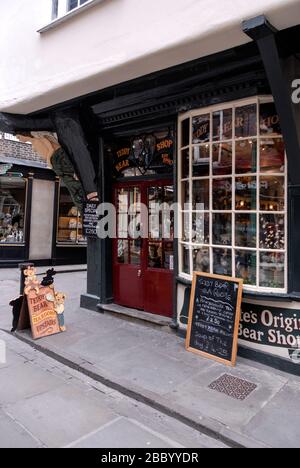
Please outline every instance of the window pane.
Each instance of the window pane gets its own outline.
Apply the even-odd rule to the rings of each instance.
[[[174,243],[172,242],[167,242],[165,243],[164,244],[164,269],[173,271],[174,269]]]
[[[257,170],[257,140],[244,140],[242,141],[236,141],[236,173],[239,174],[255,173]]]
[[[190,159],[189,153],[190,153],[189,149],[184,149],[186,150],[181,151],[181,168],[182,166],[181,172],[182,170],[181,177],[183,179],[187,179],[189,176],[189,157]]]
[[[209,210],[209,180],[203,179],[205,180],[194,181],[193,184],[193,210],[201,211],[205,210]]]
[[[182,209],[186,209],[188,210],[190,208],[188,204],[190,203],[189,183],[190,182],[182,182]],[[186,205],[188,206],[185,206]]]
[[[213,214],[213,245],[232,245],[232,214]]]
[[[189,250],[188,246],[182,246],[182,250],[181,248],[182,254],[182,272],[190,275],[191,274],[190,269],[190,265]]]
[[[120,240],[118,242],[118,263],[123,264],[128,264],[129,262],[129,256],[128,245],[128,241]]]
[[[209,273],[210,271],[210,249],[206,247],[204,248],[195,248],[197,247],[193,248],[193,271],[198,272]]]
[[[200,145],[202,146],[197,146],[193,148],[193,177],[202,177],[209,176],[210,172],[210,149],[209,145]]]
[[[213,175],[228,175],[232,174],[232,143],[225,143],[221,144],[213,144]]]
[[[229,249],[214,249],[213,252],[213,273],[218,275],[231,276],[232,276],[232,251]]]
[[[137,239],[139,240],[132,241],[131,240],[129,244],[130,246],[130,263],[133,265],[140,265],[141,263],[141,243],[142,243],[141,239]]]
[[[269,214],[265,214],[260,216],[260,246],[262,249],[283,250],[285,249],[285,220],[284,215]]]
[[[185,242],[190,242],[190,218],[191,214],[186,212],[184,213],[183,214],[183,231],[182,240]]]
[[[131,214],[135,214],[141,211],[141,193],[140,189],[136,188],[132,189],[130,189],[129,194],[130,212]]]
[[[260,254],[260,287],[275,288],[279,288],[283,289],[285,286],[285,277],[284,273],[285,269],[285,254],[279,253],[266,253],[264,252]]]
[[[278,138],[276,139],[261,140],[260,153],[260,171],[264,173],[283,173],[285,170],[285,147],[283,139]]]
[[[121,239],[127,239],[128,237],[128,215],[126,214],[120,213],[118,216],[118,237]]]
[[[153,242],[149,242],[148,252],[148,256],[149,262],[148,264],[150,268],[154,268],[161,269],[163,266],[163,251],[162,242],[155,243]]]
[[[192,237],[192,241],[197,244],[209,244],[210,236],[209,213],[193,213],[192,215],[193,225],[192,230],[193,228]]]
[[[235,242],[236,246],[241,247],[256,248],[256,227],[257,221],[256,214],[236,214],[235,221],[235,235],[236,237]]]
[[[221,141],[228,140],[232,139],[233,135],[233,114],[232,109],[226,109],[213,113],[213,141]]]
[[[121,213],[128,213],[129,208],[128,205],[128,190],[122,189],[118,191],[118,211]]]
[[[213,182],[213,209],[219,211],[232,210],[232,179],[214,179]]]
[[[190,119],[187,119],[183,121],[181,125],[181,147],[185,147],[189,145],[190,141]]]
[[[260,177],[260,211],[285,211],[285,181],[284,177],[268,177]]]
[[[257,257],[256,252],[252,252],[239,250],[235,252],[236,272],[236,277],[244,280],[244,285],[248,285],[257,286]]]
[[[249,105],[242,107],[236,109],[235,132],[236,138],[245,138],[255,136],[257,135],[257,105],[256,104],[252,105]]]
[[[266,103],[260,105],[260,134],[263,135],[273,136],[282,134],[281,129],[279,116],[274,103]]]
[[[26,184],[24,178],[12,179],[5,177],[0,177],[0,244],[20,244],[24,242],[24,216],[25,210],[26,188]]]
[[[211,141],[210,140],[210,114],[206,114],[198,117],[194,117],[193,120],[193,144],[199,144],[207,142]]]
[[[235,179],[236,189],[236,210],[249,211],[256,210],[257,202],[257,179],[254,177],[241,177]]]

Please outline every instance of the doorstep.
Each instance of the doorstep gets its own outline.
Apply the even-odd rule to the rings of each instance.
[[[102,312],[116,317],[122,319],[129,321],[140,322],[147,326],[158,327],[163,331],[172,333],[170,326],[172,324],[172,320],[169,318],[149,313],[135,309],[125,307],[115,304],[98,304],[97,309]]]

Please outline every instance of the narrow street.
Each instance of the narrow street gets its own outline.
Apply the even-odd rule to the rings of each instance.
[[[0,448],[27,448],[38,447],[61,448],[65,447],[80,448],[189,448],[221,448],[225,445],[143,404],[129,398],[57,362],[6,332],[0,331],[0,343],[6,343],[6,363],[0,365]],[[1,288],[0,329],[9,331],[11,318],[8,302],[18,291],[18,270],[7,270],[1,273]],[[69,298],[79,300],[79,292],[84,289],[85,272],[57,276],[57,287],[68,291]],[[75,279],[76,289],[72,294],[70,278]]]

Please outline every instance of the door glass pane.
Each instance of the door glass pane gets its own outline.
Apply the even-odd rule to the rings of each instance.
[[[128,213],[128,208],[129,210],[128,203],[128,190],[122,189],[118,191],[118,211],[121,213]]]
[[[260,177],[260,211],[285,211],[285,181],[284,177],[271,177]]]
[[[244,280],[244,285],[249,285],[256,286],[257,282],[257,269],[256,265],[257,261],[257,257],[256,252],[239,250],[235,252],[236,272],[236,277]]]
[[[193,271],[198,272],[209,273],[210,271],[210,250],[208,247],[198,248],[194,247],[193,250]]]
[[[213,268],[214,274],[226,276],[232,276],[232,251],[229,249],[213,249]]]
[[[235,130],[235,134],[236,138],[245,138],[255,136],[257,135],[257,104],[249,105],[242,107],[236,108]]]
[[[213,245],[232,245],[232,214],[222,214],[213,214]]]
[[[285,254],[281,253],[272,253],[262,252],[260,255],[260,286],[270,288],[279,288],[283,289],[285,286],[285,277],[284,273],[285,269]]]
[[[130,237],[134,239],[137,239],[141,237],[142,236],[141,229],[141,214],[137,213],[139,214],[133,215],[132,214],[129,218],[129,227],[128,232]]]
[[[129,195],[130,203],[130,213],[133,214],[137,213],[141,211],[141,193],[139,188],[133,188],[135,189],[130,189]]]
[[[256,229],[257,219],[256,214],[236,214],[235,220],[235,235],[236,237],[235,242],[236,246],[252,248],[256,248]]]
[[[129,244],[130,246],[130,263],[133,265],[140,265],[141,263],[141,247],[142,243],[141,239],[137,239],[139,240],[132,241],[131,240]]]
[[[257,179],[254,177],[241,177],[236,179],[236,210],[245,211],[249,211],[256,210],[257,202]]]
[[[208,179],[204,179],[202,180],[198,180],[193,182],[193,210],[201,211],[205,210],[209,210],[209,181]]]
[[[265,214],[260,216],[260,246],[262,249],[281,250],[285,250],[285,219],[284,215],[269,214]]]
[[[232,143],[224,143],[220,144],[213,144],[213,175],[228,175],[232,174]]]
[[[127,239],[128,237],[128,215],[124,213],[119,213],[118,216],[118,238],[123,239]]]
[[[198,144],[205,143],[210,141],[210,114],[206,114],[198,117],[194,117],[193,120],[193,144]]]
[[[233,128],[232,123],[233,115],[232,109],[228,109],[219,111],[213,113],[213,141],[220,141],[231,140],[233,136]]]
[[[260,168],[261,172],[266,173],[283,173],[285,170],[285,147],[283,139],[278,138],[276,139],[261,140],[260,153]]]
[[[148,253],[148,266],[151,268],[155,268],[159,269],[163,268],[163,246],[162,242],[149,242]]]
[[[213,209],[217,211],[227,211],[232,210],[232,179],[215,179],[213,182]]]
[[[202,145],[200,146],[195,146],[193,149],[193,163],[192,161],[193,167],[193,177],[208,177],[210,173],[210,149],[209,145]]]
[[[252,139],[254,140],[249,140],[237,141],[235,145],[236,149],[236,174],[240,174],[255,173],[257,170],[257,139]]]
[[[164,245],[164,268],[167,270],[173,271],[174,269],[174,243],[172,242],[165,242]]]
[[[118,263],[123,264],[128,264],[129,262],[129,256],[128,245],[128,241],[120,240],[118,242]]]

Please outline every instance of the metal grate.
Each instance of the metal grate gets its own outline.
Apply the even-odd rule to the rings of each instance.
[[[208,388],[218,392],[226,395],[237,400],[244,401],[253,391],[257,389],[257,385],[242,379],[240,379],[228,374],[225,374],[211,384]]]

